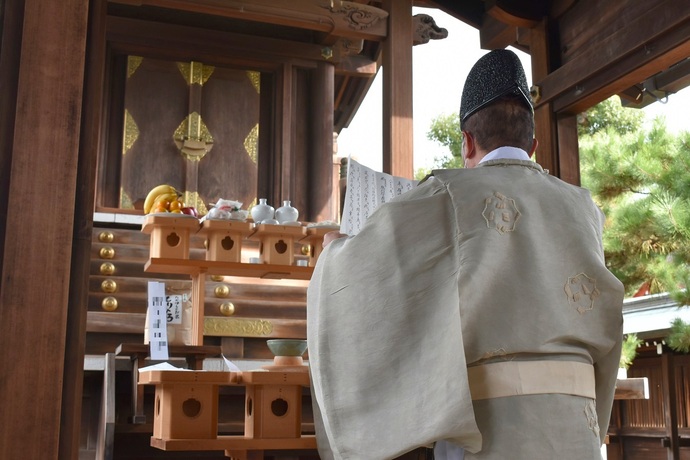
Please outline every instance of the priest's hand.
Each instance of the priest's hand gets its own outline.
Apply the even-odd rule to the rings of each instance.
[[[325,234],[324,237],[322,245],[323,249],[324,248],[334,240],[349,236],[346,234],[344,234],[337,231],[333,231]]]

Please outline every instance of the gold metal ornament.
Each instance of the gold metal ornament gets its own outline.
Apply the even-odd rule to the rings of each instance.
[[[215,66],[205,65],[200,62],[194,61],[188,62],[177,62],[178,69],[187,83],[188,85],[197,84],[203,86],[215,70]]]
[[[219,298],[227,298],[230,293],[230,288],[226,285],[220,285],[215,287],[214,292],[215,296]]]
[[[210,279],[213,281],[217,282],[221,282],[224,281],[224,276],[222,275],[210,275]]]
[[[302,255],[307,256],[309,256],[311,253],[311,245],[302,245],[301,250]]]
[[[114,297],[108,297],[104,298],[101,304],[103,310],[110,312],[115,311],[118,307],[118,302],[116,298]]]
[[[101,290],[106,293],[112,293],[116,292],[117,288],[117,283],[113,280],[109,279],[105,279],[101,284]]]
[[[244,337],[262,337],[269,336],[273,331],[273,325],[270,320],[256,319],[230,318],[215,317],[206,317],[204,320],[204,335],[209,336]]]
[[[122,152],[123,156],[131,149],[138,138],[140,133],[138,126],[136,122],[127,109],[125,109],[124,120],[124,124],[123,143]]]
[[[112,232],[108,231],[104,231],[99,234],[98,239],[100,242],[105,243],[112,243],[114,239],[114,235]]]
[[[101,265],[99,270],[100,274],[105,275],[107,276],[112,275],[115,273],[115,267],[114,263],[106,262],[102,264]]]
[[[221,314],[225,316],[232,316],[235,312],[235,307],[233,303],[231,302],[224,302],[220,305],[219,309]]]
[[[114,258],[115,254],[115,250],[111,247],[103,247],[99,250],[99,254],[100,258],[105,259],[110,259]]]
[[[181,153],[187,160],[194,161],[199,161],[210,151],[213,146],[214,139],[207,127],[203,121],[200,114],[196,112],[191,112],[182,122],[177,128],[173,134],[174,141]]]

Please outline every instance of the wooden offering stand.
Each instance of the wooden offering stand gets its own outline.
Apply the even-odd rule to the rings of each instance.
[[[189,248],[190,232],[196,232],[199,227],[199,221],[195,217],[183,214],[171,214],[169,215],[162,215],[150,214],[146,216],[142,228],[142,232],[147,233],[151,235],[150,248],[150,257],[157,257],[187,259],[189,256]]]
[[[323,243],[324,235],[329,232],[338,231],[340,227],[322,226],[315,226],[311,227],[306,227],[305,232],[305,236],[300,240],[309,245],[309,257],[308,264],[310,267],[314,267],[323,249]]]
[[[316,438],[312,435],[301,436],[302,389],[310,386],[308,368],[303,362],[301,356],[276,356],[272,364],[256,370],[240,372],[225,372],[194,370],[153,370],[138,373],[138,385],[155,385],[154,426],[151,446],[166,451],[200,451],[221,450],[234,460],[255,460],[263,458],[263,450],[287,450],[316,449]],[[206,275],[219,275],[276,279],[292,279],[307,280],[311,278],[313,267],[294,265],[293,245],[304,235],[304,227],[260,224],[247,235],[250,223],[206,221],[200,228],[198,220],[163,216],[147,216],[142,231],[151,234],[151,256],[144,268],[145,272],[188,274],[192,281],[192,325],[193,335],[190,350],[203,348],[205,285]],[[221,386],[246,386],[244,436],[218,436],[218,393]],[[198,230],[207,234],[209,242],[206,260],[190,259],[188,247],[189,232]],[[258,264],[241,263],[240,255],[241,241],[243,237],[259,239],[264,250]],[[171,233],[180,234],[184,241],[173,250],[166,240]]]
[[[316,449],[316,438],[312,435],[301,436],[301,425],[302,389],[310,385],[307,366],[291,361],[290,370],[286,369],[286,362],[279,360],[275,370],[268,366],[253,371],[235,372],[154,370],[140,373],[139,383],[155,385],[154,432],[151,441],[151,446],[168,451],[200,451],[223,450],[227,456],[235,460],[251,460],[263,458],[263,450]],[[246,386],[244,435],[218,435],[218,390],[221,385]]]
[[[304,227],[300,226],[284,225],[259,224],[254,227],[254,232],[249,235],[249,239],[260,240],[259,258],[261,263],[287,265],[292,265],[294,262],[294,243],[302,238],[305,232]]]
[[[251,233],[253,229],[253,224],[249,222],[239,221],[206,219],[202,224],[199,230],[199,234],[207,236],[207,246],[206,259],[216,261],[241,262],[241,251],[243,239]]]

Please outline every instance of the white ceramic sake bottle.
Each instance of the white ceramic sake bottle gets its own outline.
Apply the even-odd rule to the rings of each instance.
[[[288,200],[283,201],[283,206],[279,207],[275,212],[275,217],[277,221],[281,224],[283,224],[297,221],[299,214],[298,210],[294,207],[291,206],[291,202]]]
[[[255,223],[259,223],[266,220],[273,219],[274,215],[274,208],[268,204],[266,198],[259,198],[259,204],[252,207],[251,212],[251,216]]]

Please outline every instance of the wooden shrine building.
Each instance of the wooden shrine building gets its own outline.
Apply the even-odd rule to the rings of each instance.
[[[91,368],[85,357],[113,355],[120,343],[142,342],[145,311],[145,281],[156,277],[143,269],[148,256],[148,236],[141,233],[142,203],[147,191],[159,183],[175,183],[188,201],[201,209],[220,197],[237,199],[247,206],[264,196],[273,204],[290,199],[305,221],[338,220],[339,163],[333,154],[333,135],[349,125],[378,70],[383,71],[383,170],[398,176],[412,177],[412,45],[443,37],[443,26],[412,15],[412,6],[441,9],[478,30],[483,50],[514,46],[530,54],[539,164],[568,182],[579,183],[577,114],[616,93],[630,105],[640,107],[690,85],[690,2],[674,0],[624,1],[588,0],[249,0],[0,0],[0,388],[0,459],[90,459],[114,446],[90,447],[93,426],[109,429],[98,419],[104,372]],[[219,347],[228,358],[255,359],[267,358],[266,337],[305,338],[304,284],[248,282],[212,276],[206,283],[204,344]],[[150,434],[151,424],[128,428],[120,458],[137,458],[138,440]],[[677,442],[671,439],[668,458],[681,458]],[[204,253],[204,241],[193,238],[191,253]],[[164,276],[187,287],[188,277]],[[125,384],[122,393],[138,392]],[[221,429],[233,430],[231,419]]]

